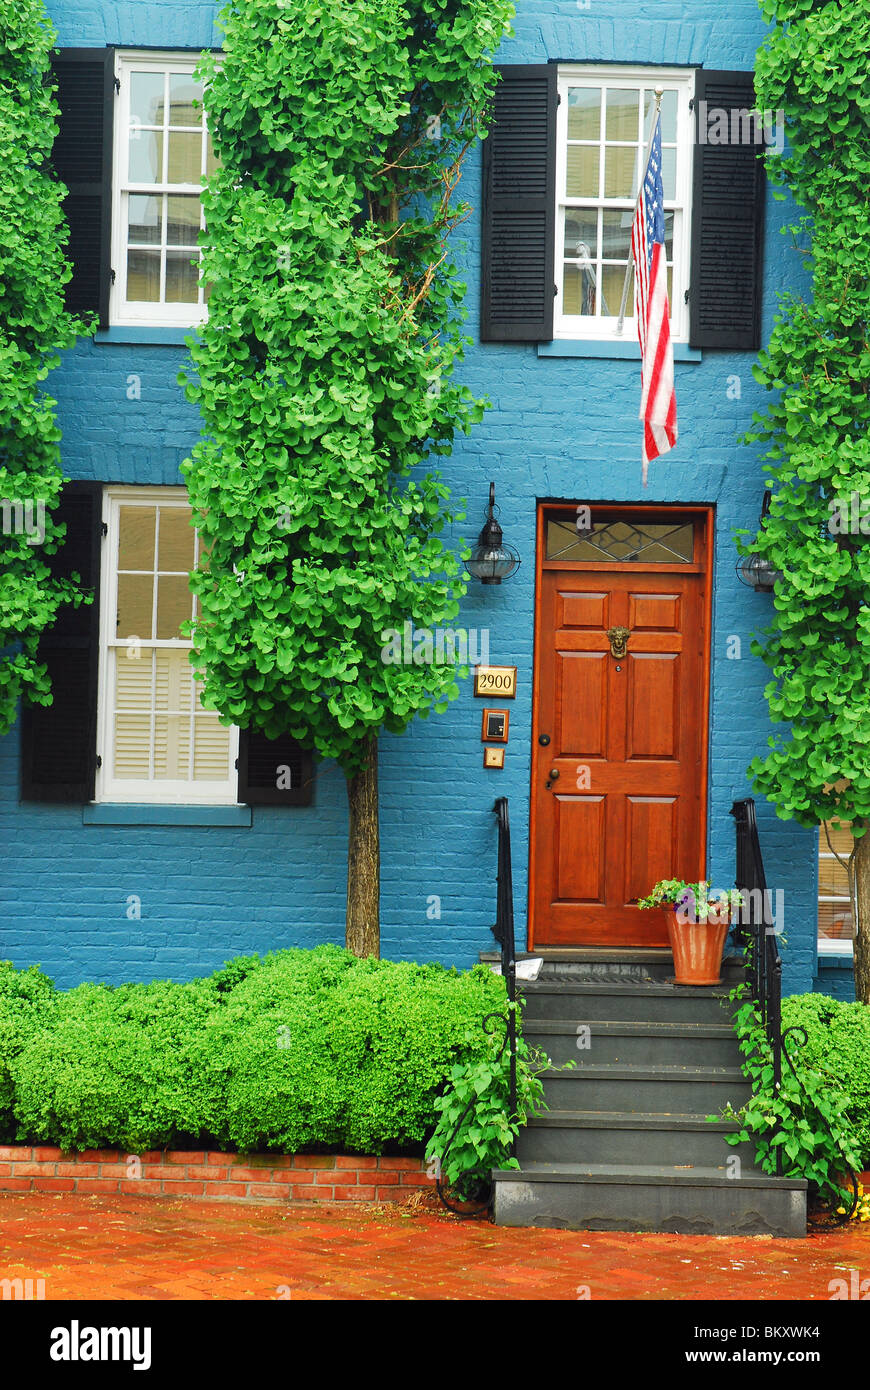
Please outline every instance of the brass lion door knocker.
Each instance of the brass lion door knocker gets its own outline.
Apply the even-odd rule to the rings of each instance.
[[[631,631],[624,627],[616,626],[606,630],[606,635],[610,643],[611,655],[615,658],[624,658],[627,653],[627,641],[631,635]]]

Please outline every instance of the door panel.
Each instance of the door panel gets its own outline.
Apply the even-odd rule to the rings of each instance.
[[[638,911],[635,903],[662,877],[703,877],[703,824],[707,618],[705,574],[694,566],[686,572],[639,570],[628,565],[603,565],[598,568],[543,568],[536,650],[536,726],[533,759],[534,830],[532,848],[530,944],[537,946],[666,945],[667,937],[663,913]],[[625,656],[614,658],[607,628],[624,627],[630,630]],[[537,741],[542,734],[551,740],[545,747]]]

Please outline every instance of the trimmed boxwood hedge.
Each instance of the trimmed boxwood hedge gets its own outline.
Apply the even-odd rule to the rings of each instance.
[[[862,1003],[841,1002],[819,993],[789,997],[783,1000],[782,1013],[783,1029],[799,1026],[806,1030],[809,1039],[803,1049],[798,1038],[788,1040],[793,1056],[835,1081],[851,1098],[844,1118],[850,1130],[852,1143],[865,1169],[870,1169],[870,1008]]]
[[[66,1151],[105,1147],[137,1152],[165,1147],[210,1146],[251,1152],[326,1147],[372,1153],[420,1146],[437,1121],[433,1104],[458,1056],[474,1057],[474,1046],[462,1041],[470,1024],[486,1056],[483,1016],[506,1008],[504,981],[482,965],[464,973],[438,965],[362,960],[334,946],[234,959],[213,975],[185,983],[161,981],[112,987],[90,983],[59,992],[43,974],[0,966],[0,1129],[7,1140],[57,1144]]]

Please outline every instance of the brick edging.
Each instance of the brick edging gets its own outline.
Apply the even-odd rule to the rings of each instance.
[[[395,1202],[408,1198],[415,1189],[435,1186],[422,1159],[348,1155],[248,1155],[203,1151],[153,1151],[136,1155],[113,1150],[97,1150],[65,1155],[58,1147],[29,1147],[0,1145],[0,1193],[37,1192],[73,1192],[83,1194],[115,1194],[267,1202]]]

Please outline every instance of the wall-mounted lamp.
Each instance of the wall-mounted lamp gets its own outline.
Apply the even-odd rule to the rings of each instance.
[[[736,572],[740,581],[758,593],[770,593],[774,591],[776,581],[780,576],[769,559],[757,553],[739,558],[736,568]],[[765,490],[759,526],[764,527],[770,510],[771,491]]]
[[[497,509],[495,502],[495,484],[491,482],[485,524],[466,566],[471,575],[484,584],[498,584],[515,574],[521,562],[518,551],[513,547],[504,543],[502,529],[495,517]]]

